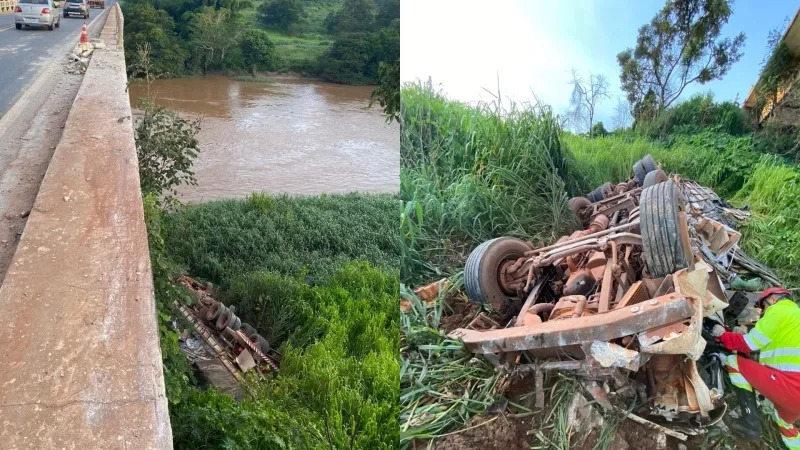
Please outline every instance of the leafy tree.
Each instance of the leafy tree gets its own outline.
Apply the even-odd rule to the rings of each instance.
[[[275,51],[274,43],[269,38],[265,31],[257,29],[249,29],[244,32],[241,42],[242,59],[253,75],[260,70],[270,70],[274,67]]]
[[[133,3],[125,2],[123,8],[125,16],[125,48],[126,64],[129,75],[133,77],[140,77],[145,76],[145,68],[137,50],[147,44],[147,52],[149,59],[146,75],[155,78],[184,76],[185,70],[185,61],[188,55],[175,31],[175,22],[165,11],[156,9],[150,3]]]
[[[602,121],[595,123],[594,125],[591,129],[590,135],[594,137],[604,137],[608,135],[608,131],[604,128]]]
[[[377,67],[378,63],[374,60],[373,56],[377,47],[376,35],[368,33],[347,33],[336,39],[330,48],[320,59],[320,75],[324,80],[349,84],[368,84],[377,82]]]
[[[205,7],[200,12],[193,15],[189,23],[191,43],[202,65],[204,72],[210,69],[219,69],[223,68],[227,54],[233,49],[238,47],[243,32],[243,27],[232,15],[230,10],[224,9],[215,10],[209,7]]]
[[[382,106],[389,122],[395,120],[399,122],[400,104],[400,64],[399,59],[393,62],[381,62],[379,66],[379,71],[380,83],[371,94],[370,105],[376,101]]]
[[[200,129],[200,119],[192,120],[182,119],[174,112],[145,101],[143,106],[145,112],[143,117],[136,122],[135,137],[139,166],[142,195],[152,194],[156,196],[166,195],[168,199],[176,192],[175,187],[182,184],[197,185],[191,168],[199,150],[196,136]]]
[[[298,22],[305,14],[303,6],[300,0],[272,0],[262,4],[259,8],[259,17],[261,22],[266,25],[284,31],[288,31],[292,25]]]
[[[374,0],[345,0],[341,8],[337,11],[330,14],[326,20],[327,30],[333,34],[356,33],[373,31],[374,27],[376,12],[376,6]]]
[[[389,27],[395,19],[400,19],[400,0],[382,0],[378,2],[378,9],[375,21],[375,28],[382,28]]]
[[[370,105],[376,101],[383,107],[387,117],[387,121],[399,120],[400,94],[400,82],[399,78],[400,66],[400,22],[398,17],[392,21],[389,26],[381,29],[378,35],[376,48],[370,65],[377,64],[378,70],[377,77],[379,84],[371,94]]]
[[[592,136],[593,134],[593,127],[596,108],[600,101],[609,98],[609,84],[605,76],[599,75],[589,74],[589,79],[585,80],[580,76],[576,69],[572,68],[572,81],[573,89],[570,101],[570,116],[576,127],[580,127],[585,126]]]
[[[617,57],[622,72],[620,77],[623,90],[639,119],[639,114],[658,114],[678,99],[687,85],[695,82],[704,84],[712,80],[722,78],[727,72],[742,56],[741,49],[745,39],[743,32],[732,38],[720,38],[722,26],[727,23],[732,12],[730,0],[669,0],[651,21],[639,29],[636,47],[619,53]]]

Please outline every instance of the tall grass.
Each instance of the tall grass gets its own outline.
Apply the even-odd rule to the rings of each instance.
[[[165,215],[147,201],[148,226],[162,334],[166,386],[176,448],[301,449],[392,449],[398,446],[399,342],[396,199],[386,195],[354,195],[298,198],[257,195],[245,200],[223,201],[193,206]],[[238,403],[215,390],[201,391],[192,385],[186,362],[178,350],[177,333],[168,328],[169,311],[165,306],[182,296],[168,281],[169,268],[177,265],[189,268],[191,274],[214,281],[221,289],[221,298],[235,306],[241,319],[252,324],[284,355],[279,376],[253,386],[257,394]]]
[[[574,226],[574,219],[566,205],[567,191],[579,191],[587,186],[571,171],[570,154],[563,149],[557,119],[548,108],[533,106],[483,104],[473,107],[449,100],[429,87],[418,85],[405,87],[402,93],[401,170],[401,194],[407,205],[403,234],[406,255],[413,260],[404,262],[404,279],[411,282],[436,273],[451,273],[455,268],[453,262],[461,258],[468,249],[462,244],[482,241],[500,235],[511,235],[543,242]],[[412,228],[414,236],[407,235]]]
[[[290,276],[305,276],[310,283],[325,282],[343,262],[354,260],[368,261],[377,266],[393,269],[398,266],[399,241],[396,197],[389,195],[324,195],[307,197],[274,196],[255,194],[245,200],[224,200],[189,206],[164,218],[164,236],[167,255],[176,262],[183,265],[194,275],[212,281],[226,289],[238,275],[263,269]]]
[[[618,182],[630,178],[634,162],[649,153],[669,172],[676,173],[710,187],[739,206],[748,206],[754,217],[740,226],[745,251],[777,271],[789,287],[800,287],[800,275],[793,269],[800,259],[800,168],[779,158],[756,153],[752,138],[708,131],[692,135],[674,136],[665,143],[656,143],[637,136],[620,136],[589,139],[562,132],[550,110],[536,106],[485,104],[472,106],[449,100],[426,85],[405,86],[402,92],[401,173],[401,280],[412,285],[444,275],[457,279],[470,250],[485,240],[506,234],[536,241],[549,241],[576,226],[565,205],[568,197],[583,194],[607,181]],[[440,306],[426,313],[411,293],[405,293],[418,308],[401,316],[401,442],[406,445],[415,437],[439,435],[466,422],[470,416],[482,413],[491,401],[494,384],[485,362],[470,357],[458,343],[449,340],[437,330]],[[540,446],[566,448],[570,441],[570,430],[564,428],[564,401],[560,401],[549,418],[557,427],[535,435]],[[564,395],[575,390],[565,380],[557,392]],[[609,446],[613,433],[602,433],[600,447]]]
[[[402,361],[400,371],[400,448],[409,448],[414,439],[427,439],[434,438],[462,425],[471,417],[482,412],[496,400],[499,394],[501,378],[486,361],[474,357],[466,351],[460,341],[449,338],[439,329],[440,321],[443,312],[441,298],[433,309],[428,309],[413,292],[401,285],[401,293],[412,305],[412,312],[401,316],[401,326],[402,340],[400,352]]]

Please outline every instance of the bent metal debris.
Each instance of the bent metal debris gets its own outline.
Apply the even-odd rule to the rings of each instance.
[[[465,290],[471,300],[490,305],[511,319],[506,326],[470,326],[452,331],[450,335],[463,341],[469,351],[482,355],[499,369],[511,372],[536,372],[536,403],[543,406],[542,371],[553,370],[574,372],[596,387],[600,381],[606,389],[587,389],[603,407],[611,407],[605,393],[612,392],[638,398],[637,421],[656,422],[683,431],[672,435],[700,434],[726,412],[723,362],[710,350],[711,330],[715,324],[739,325],[752,322],[752,304],[747,295],[729,289],[743,277],[758,277],[770,284],[778,284],[777,275],[748,256],[737,246],[741,235],[734,228],[737,222],[749,218],[747,211],[734,208],[709,189],[662,170],[649,155],[634,164],[632,178],[617,184],[606,183],[585,196],[571,199],[569,205],[585,227],[541,249],[516,238],[502,237],[482,243],[470,254],[464,270]],[[493,321],[472,321],[478,325]]]

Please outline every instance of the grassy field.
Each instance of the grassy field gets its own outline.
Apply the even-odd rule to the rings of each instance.
[[[255,195],[246,200],[209,202],[164,215],[151,199],[145,199],[157,297],[168,399],[176,448],[196,449],[205,448],[267,449],[277,448],[318,449],[327,448],[388,449],[397,447],[398,411],[398,270],[397,199],[390,195],[348,195],[298,197]],[[204,391],[194,388],[186,361],[178,348],[177,333],[169,328],[171,300],[184,297],[168,278],[182,267],[191,275],[214,282],[222,291],[220,300],[236,306],[241,319],[252,324],[284,355],[279,376],[255,387],[258,394],[239,403],[214,390]]]
[[[269,38],[275,43],[275,53],[279,57],[277,70],[282,72],[289,71],[302,72],[313,66],[321,55],[326,52],[333,42],[331,36],[316,34],[297,36],[292,36],[272,31],[268,31]]]
[[[405,86],[402,93],[403,130],[401,136],[401,197],[405,205],[401,221],[401,294],[419,307],[401,317],[401,444],[407,449],[415,438],[431,438],[457,429],[497,399],[496,377],[482,360],[474,359],[439,330],[442,306],[426,311],[406,286],[414,286],[444,277],[451,279],[453,291],[461,288],[463,263],[471,250],[481,242],[498,236],[517,236],[534,242],[547,243],[576,227],[566,205],[568,197],[583,195],[606,181],[618,182],[629,178],[632,164],[649,152],[669,172],[676,172],[711,188],[737,205],[748,206],[754,217],[740,226],[745,251],[776,270],[789,287],[800,287],[800,277],[793,268],[800,258],[800,171],[797,166],[770,155],[754,152],[751,138],[708,132],[672,138],[668,147],[632,135],[591,139],[562,132],[552,112],[544,108],[509,106],[501,108],[493,104],[470,106],[449,100],[424,86]],[[555,402],[542,419],[556,431],[534,436],[541,448],[569,448],[570,435],[558,418],[565,405]],[[553,388],[553,392],[569,392],[569,381],[565,381]],[[769,438],[775,440],[774,427],[769,427]]]
[[[275,53],[278,57],[276,71],[304,73],[314,67],[320,56],[326,52],[333,42],[333,36],[329,35],[324,23],[329,14],[338,10],[342,4],[341,0],[303,1],[305,15],[298,23],[294,24],[288,32],[265,29],[270,39],[275,45]],[[245,21],[254,27],[262,28],[258,18],[258,7],[265,2],[255,1],[253,8],[246,9],[241,12]]]

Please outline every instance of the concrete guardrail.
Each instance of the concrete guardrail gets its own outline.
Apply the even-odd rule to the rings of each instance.
[[[141,196],[130,105],[126,89],[126,71],[121,39],[122,14],[117,4],[109,12],[100,37],[107,47],[95,50],[12,261],[0,291],[0,308],[4,326],[0,328],[0,340],[3,346],[0,359],[0,444],[3,448],[172,449],[172,438],[165,394],[155,309],[151,270]]]

